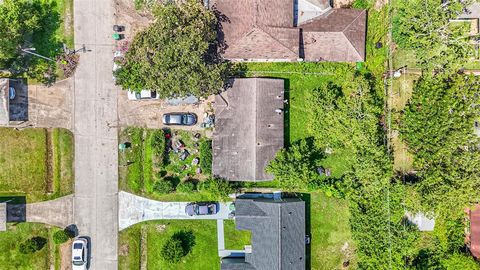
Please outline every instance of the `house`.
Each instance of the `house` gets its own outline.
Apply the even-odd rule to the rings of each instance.
[[[233,80],[231,88],[215,97],[214,109],[215,113],[215,129],[213,135],[213,162],[212,171],[214,176],[233,181],[256,181],[270,180],[274,177],[266,173],[265,169],[268,164],[275,156],[276,152],[284,147],[284,117],[283,113],[284,99],[284,81],[280,79],[260,78],[238,78]]]
[[[232,270],[236,269],[249,270],[302,270],[306,268],[305,213],[305,202],[297,198],[238,198],[235,202],[235,219],[236,229],[241,230],[247,230],[251,231],[252,239],[252,245],[245,247],[244,257],[228,257],[222,258],[221,265],[221,270]]]
[[[221,24],[220,39],[223,44],[223,57],[232,61],[252,61],[256,62],[267,61],[287,62],[300,61],[317,61],[356,62],[365,60],[366,18],[366,10],[335,8],[331,8],[329,0],[210,0],[210,7],[219,14]]]

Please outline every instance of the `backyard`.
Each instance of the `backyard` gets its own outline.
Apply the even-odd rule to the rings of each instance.
[[[8,128],[0,128],[0,139],[2,142],[0,149],[0,166],[3,168],[0,171],[0,196],[17,195],[25,195],[27,202],[33,202],[46,200],[56,198],[73,192],[73,135],[69,131],[62,129],[26,129],[19,131]]]

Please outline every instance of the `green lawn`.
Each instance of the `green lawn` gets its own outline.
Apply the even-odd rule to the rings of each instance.
[[[0,139],[2,142],[0,149],[0,165],[2,169],[0,171],[0,196],[17,195],[26,195],[27,202],[41,201],[58,197],[63,195],[70,194],[73,190],[73,136],[69,131],[57,129],[53,129],[50,135],[46,129],[26,129],[19,131],[8,128],[0,128]],[[47,134],[51,139],[51,145],[49,146],[51,150],[50,160],[48,159],[47,150]],[[48,172],[50,163],[52,172]]]
[[[319,192],[309,193],[310,197],[310,205],[311,251],[311,269],[321,269],[323,270],[342,269],[342,263],[347,260],[350,260],[351,269],[354,269],[356,260],[355,255],[355,245],[352,239],[349,220],[350,214],[346,200],[330,198]]]
[[[0,232],[0,269],[5,270],[49,269],[52,263],[50,259],[55,256],[54,248],[50,249],[48,243],[39,251],[32,254],[23,254],[18,251],[19,244],[32,237],[37,237],[37,236],[49,239],[49,229],[44,225],[32,223],[20,223],[16,225],[10,223],[6,232]]]
[[[123,269],[127,270],[134,269],[139,269],[141,253],[141,226],[147,226],[146,231],[146,249],[147,269],[155,270],[160,269],[191,270],[220,269],[220,259],[218,256],[217,245],[216,220],[162,220],[160,221],[152,221],[135,225],[120,232],[119,251],[119,269]],[[195,238],[195,242],[190,253],[184,257],[178,264],[170,264],[164,261],[161,256],[161,249],[166,240],[178,231],[192,232]]]
[[[225,247],[226,249],[237,250],[243,250],[245,245],[250,245],[252,244],[251,239],[251,232],[249,231],[241,230],[237,230],[235,227],[235,222],[232,220],[224,220],[224,227],[225,243]]]

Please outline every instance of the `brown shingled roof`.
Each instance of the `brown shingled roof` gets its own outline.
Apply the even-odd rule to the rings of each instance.
[[[223,55],[226,59],[242,61],[297,61],[300,57],[308,61],[332,61],[347,62],[364,61],[365,51],[366,11],[351,9],[333,9],[328,12],[301,25],[295,26],[295,19],[294,0],[213,0],[212,6],[223,16],[221,20],[223,37],[226,46]]]

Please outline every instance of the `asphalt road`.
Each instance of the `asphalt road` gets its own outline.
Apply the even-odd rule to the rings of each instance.
[[[75,74],[74,82],[73,109],[73,128],[75,139],[75,180],[74,219],[80,234],[91,238],[91,254],[90,269],[107,270],[118,268],[117,246],[118,220],[118,173],[117,104],[117,91],[112,78],[112,61],[114,42],[111,37],[114,20],[114,5],[113,0],[74,0],[74,15],[75,43],[76,49],[81,48],[84,43],[88,52],[80,54],[80,63]]]

